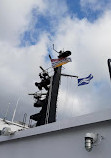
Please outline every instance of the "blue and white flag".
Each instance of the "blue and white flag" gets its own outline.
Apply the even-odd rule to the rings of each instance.
[[[88,77],[84,78],[78,79],[78,86],[89,84],[90,81],[93,77],[91,73]]]

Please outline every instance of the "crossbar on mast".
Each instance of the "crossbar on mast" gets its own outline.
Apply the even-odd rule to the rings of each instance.
[[[65,74],[60,74],[63,76],[70,77],[74,77],[78,78],[78,76],[71,75]]]

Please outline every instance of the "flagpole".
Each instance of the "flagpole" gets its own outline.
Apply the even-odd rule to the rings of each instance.
[[[61,76],[71,77],[75,77],[78,78],[78,76],[71,75],[65,74],[61,74]]]

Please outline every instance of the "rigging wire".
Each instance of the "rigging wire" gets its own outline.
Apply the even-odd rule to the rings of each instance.
[[[49,92],[49,96],[47,109],[46,114],[45,124],[48,124],[49,114],[50,108],[51,96],[52,88],[53,76],[51,78],[51,84]]]
[[[74,86],[76,85],[76,80],[72,79],[72,76],[71,78],[67,77],[65,80],[66,86],[65,85],[65,89],[63,92],[63,89],[62,84],[59,91],[58,101],[58,105],[59,103],[58,108],[62,107],[61,108],[62,110],[61,117],[63,114],[64,109],[63,111],[63,109],[67,108],[68,110],[70,106],[71,116],[75,115],[74,114],[75,100],[75,95],[77,92],[78,86]],[[59,114],[59,109],[57,111],[57,114]],[[64,93],[65,90],[65,94],[61,94]],[[73,94],[74,92],[74,96],[73,98]],[[70,96],[71,94],[71,98]]]
[[[64,106],[66,102],[67,104],[68,99],[67,101],[68,97],[67,99],[68,91],[68,83],[69,85],[68,81],[68,77],[67,77],[66,90],[65,89],[66,92],[64,102]]]
[[[72,117],[74,114],[74,110],[75,108],[73,107],[77,106],[75,104],[75,95],[77,92],[78,86],[76,86],[75,88],[74,86],[73,94],[74,92],[74,97],[71,98],[73,98],[72,101],[72,111],[71,109],[72,113]],[[71,79],[72,79],[72,78],[71,77]]]

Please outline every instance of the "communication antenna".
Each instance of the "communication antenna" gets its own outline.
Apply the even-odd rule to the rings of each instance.
[[[63,51],[59,51],[59,53],[54,47],[54,43],[53,45],[53,50],[59,54],[63,53],[61,52]],[[52,59],[51,56],[52,55],[49,55],[50,61]]]
[[[40,69],[44,72],[47,72],[41,67],[40,65]]]
[[[26,112],[23,117],[23,123],[25,127],[26,122],[27,114]]]
[[[20,99],[21,98],[18,98],[15,109],[14,110],[14,111],[13,115],[12,120],[13,123],[14,119],[17,107],[18,107],[18,103]]]
[[[53,50],[58,53],[59,53],[56,49],[55,51],[54,45],[53,43]]]

